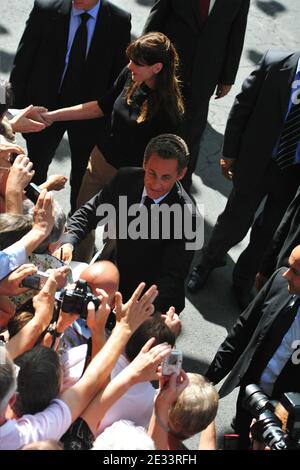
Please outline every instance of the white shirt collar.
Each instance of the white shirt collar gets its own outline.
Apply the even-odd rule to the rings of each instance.
[[[157,199],[153,199],[153,201],[156,203],[154,204],[159,204],[169,193],[169,192],[165,194],[164,195]],[[148,196],[147,193],[146,188],[144,187],[142,195],[141,203],[143,203],[146,196]]]

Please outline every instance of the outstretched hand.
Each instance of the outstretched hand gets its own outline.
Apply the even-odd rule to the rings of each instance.
[[[43,107],[30,105],[21,111],[13,118],[9,121],[14,132],[29,133],[38,132],[44,129],[48,125],[46,121],[42,118],[42,113],[47,111],[47,109]]]

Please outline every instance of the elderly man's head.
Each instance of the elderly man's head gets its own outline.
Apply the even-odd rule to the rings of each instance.
[[[112,308],[114,305],[114,300],[115,294],[119,287],[119,272],[117,267],[113,263],[109,261],[103,260],[104,261],[99,261],[89,266],[81,273],[80,278],[84,280],[88,283],[92,290],[95,295],[97,295],[96,290],[98,288],[105,290],[109,297],[109,304]]]

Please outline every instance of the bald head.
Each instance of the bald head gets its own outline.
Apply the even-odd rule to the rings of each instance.
[[[292,251],[290,257],[292,262],[296,263],[300,265],[300,245],[297,245]]]
[[[288,281],[288,289],[291,295],[292,294],[300,295],[300,245],[298,245],[292,251],[288,261],[289,261],[289,268],[283,273],[283,277]]]
[[[96,295],[96,289],[99,288],[105,290],[109,297],[109,303],[112,308],[114,304],[114,298],[115,294],[119,287],[119,273],[118,269],[112,262],[103,260],[96,262],[87,268],[81,273],[80,278],[84,280],[89,284],[92,289],[94,294]]]

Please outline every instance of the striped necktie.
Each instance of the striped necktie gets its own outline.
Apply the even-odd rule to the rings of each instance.
[[[296,98],[297,103],[293,103],[288,114],[282,130],[276,154],[274,158],[280,169],[284,169],[295,164],[295,159],[297,147],[299,143],[300,137],[300,89],[298,92],[298,98]]]

